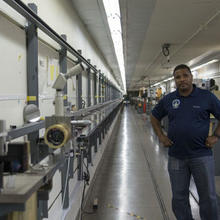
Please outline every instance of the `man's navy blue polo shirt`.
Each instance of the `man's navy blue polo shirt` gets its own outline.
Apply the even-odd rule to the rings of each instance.
[[[192,158],[204,156],[212,155],[212,150],[205,145],[206,138],[208,137],[210,118],[210,112],[214,115],[216,119],[220,120],[220,102],[216,96],[212,93],[207,90],[200,89],[193,85],[193,91],[188,97],[180,96],[178,90],[167,95],[161,100],[159,102],[152,111],[152,115],[160,121],[164,116],[168,115],[169,126],[168,127],[168,138],[173,141],[173,145],[169,149],[169,155],[181,159]]]

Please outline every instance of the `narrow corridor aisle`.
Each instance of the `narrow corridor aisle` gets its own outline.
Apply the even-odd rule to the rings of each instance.
[[[92,186],[91,193],[87,201],[84,211],[91,212],[92,203],[94,198],[99,198],[98,210],[93,214],[88,214],[84,213],[82,219],[85,220],[127,220],[132,219],[161,220],[173,220],[175,219],[171,210],[171,196],[169,178],[167,171],[167,149],[160,147],[152,131],[148,121],[145,115],[141,115],[136,113],[132,106],[128,106],[124,108],[116,128],[113,133],[103,158],[100,170],[98,172],[94,185]],[[196,208],[195,213],[199,212],[196,203],[195,206]]]

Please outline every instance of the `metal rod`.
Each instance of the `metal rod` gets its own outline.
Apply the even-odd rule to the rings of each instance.
[[[25,135],[33,132],[45,127],[45,121],[39,121],[41,122],[37,122],[25,125],[21,127],[14,129],[8,131],[8,134],[6,138],[6,141],[10,141],[11,140]]]
[[[45,121],[38,121],[40,122],[29,123],[31,124],[26,124],[23,126],[13,129],[8,130],[5,134],[5,132],[0,132],[0,137],[3,136],[7,137],[6,138],[6,141],[9,141],[25,135],[31,133],[40,129],[45,128]],[[91,113],[89,112],[94,111],[102,108],[110,104],[115,102],[116,103],[122,101],[120,100],[116,100],[114,101],[110,101],[103,104],[98,104],[85,109],[80,110],[71,114],[73,116],[79,116],[83,114],[85,117],[86,113]]]
[[[63,47],[61,47],[61,50],[59,52],[59,58],[60,72],[64,74],[68,73],[67,72],[67,50]],[[63,90],[65,99],[64,100],[64,106],[67,106],[68,105],[67,98],[67,85],[66,85]],[[60,36],[66,41],[67,40],[67,36],[63,34],[63,35]]]

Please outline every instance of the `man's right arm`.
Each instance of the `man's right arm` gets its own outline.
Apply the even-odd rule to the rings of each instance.
[[[152,126],[155,132],[158,137],[160,142],[166,147],[170,147],[173,143],[163,132],[162,130],[161,123],[158,119],[151,114],[150,118]]]

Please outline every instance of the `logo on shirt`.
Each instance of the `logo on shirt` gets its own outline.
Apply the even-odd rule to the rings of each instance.
[[[174,101],[173,99],[172,106],[175,110],[176,109],[178,108],[180,104],[180,100],[179,99],[175,99]]]
[[[200,106],[194,105],[193,104],[193,108],[200,108]]]

